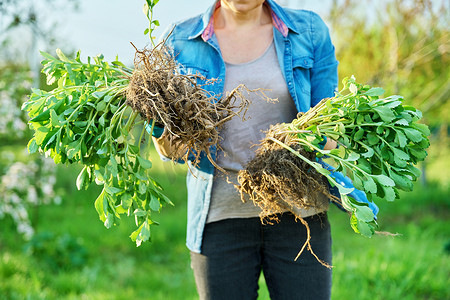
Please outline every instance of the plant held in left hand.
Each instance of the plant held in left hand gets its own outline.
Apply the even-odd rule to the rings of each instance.
[[[420,176],[420,172],[414,165],[426,158],[426,149],[429,145],[429,131],[427,126],[418,122],[422,117],[421,112],[413,107],[404,104],[401,96],[382,97],[383,89],[360,84],[353,77],[344,79],[344,89],[333,98],[322,100],[319,104],[288,124],[278,124],[270,129],[260,147],[260,155],[254,159],[259,161],[262,155],[267,155],[275,149],[289,151],[293,156],[292,160],[299,160],[306,164],[309,170],[298,170],[300,167],[293,167],[297,173],[303,176],[300,180],[312,178],[313,171],[325,177],[332,186],[337,186],[342,198],[336,199],[351,215],[350,224],[355,231],[369,237],[373,234],[377,225],[374,214],[367,204],[359,202],[349,195],[353,190],[346,187],[335,179],[332,173],[340,171],[351,179],[355,188],[365,192],[369,201],[381,199],[392,201],[399,197],[398,190],[412,191],[415,180]],[[255,161],[252,161],[247,169],[240,172],[241,193],[247,193],[259,205],[274,210],[273,203],[266,203],[267,192],[271,191],[278,195],[284,195],[283,209],[298,206],[306,209],[312,204],[299,201],[305,195],[285,194],[290,187],[281,186],[277,183],[261,190],[261,183],[268,182],[269,171],[264,169],[254,170]],[[337,141],[340,147],[332,150],[323,150],[319,145],[324,136]],[[336,169],[329,168],[315,159],[326,157]],[[319,188],[314,188],[314,193],[321,192]],[[312,179],[313,184],[319,179]],[[314,156],[309,155],[313,150]]]

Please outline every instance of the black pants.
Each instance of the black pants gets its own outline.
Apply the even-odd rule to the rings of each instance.
[[[306,239],[306,227],[290,213],[286,213],[280,216],[280,222],[273,225],[262,225],[259,218],[250,218],[230,219],[206,224],[202,245],[202,254],[191,252],[191,262],[200,299],[209,299],[216,300],[223,299],[244,300],[257,299],[258,293],[258,281],[262,269],[272,300],[305,299],[319,300],[324,299],[330,299],[332,271],[321,265],[311,253],[305,249],[296,262],[294,260]],[[313,250],[318,257],[331,265],[331,240],[330,227],[326,213],[305,218],[311,230],[311,243]]]

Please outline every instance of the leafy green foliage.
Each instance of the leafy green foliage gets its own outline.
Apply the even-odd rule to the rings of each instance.
[[[139,245],[150,238],[150,225],[155,223],[151,218],[151,211],[158,211],[163,204],[172,202],[162,193],[162,188],[148,173],[152,163],[147,159],[146,151],[141,149],[144,139],[145,128],[141,126],[145,120],[138,120],[138,113],[133,111],[127,106],[124,94],[132,71],[126,67],[117,59],[110,64],[104,61],[102,55],[88,59],[87,63],[81,62],[79,51],[74,59],[70,59],[57,49],[58,58],[42,52],[45,59],[43,63],[43,71],[47,76],[48,83],[57,82],[57,87],[50,91],[34,90],[29,99],[21,109],[28,111],[30,128],[35,132],[28,144],[29,153],[40,152],[52,157],[56,164],[66,164],[79,163],[84,166],[76,181],[77,189],[85,189],[93,182],[104,187],[95,202],[95,207],[101,220],[107,228],[118,224],[121,214],[134,215],[137,228],[130,236]]]
[[[430,133],[426,125],[418,123],[422,116],[421,112],[411,106],[403,105],[403,97],[397,96],[381,97],[385,90],[357,83],[354,77],[345,78],[343,82],[344,86],[343,90],[333,98],[323,100],[316,106],[287,126],[293,136],[291,140],[317,152],[317,157],[329,157],[337,167],[336,169],[351,178],[355,187],[365,192],[370,201],[382,198],[388,201],[393,201],[399,197],[399,190],[412,191],[414,182],[420,176],[420,172],[414,165],[423,160],[427,157],[426,149],[429,145],[428,137]],[[350,222],[353,229],[366,236],[371,236],[374,232],[376,225],[373,213],[365,203],[360,203],[348,196],[351,191],[335,181],[321,165],[311,162],[311,166],[328,178],[331,184],[337,186],[341,194],[341,199],[343,207],[352,213]],[[334,139],[342,146],[338,149],[328,150],[322,150],[318,145],[322,139],[321,135]]]

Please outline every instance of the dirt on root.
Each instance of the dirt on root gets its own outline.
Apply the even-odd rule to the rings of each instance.
[[[217,101],[216,97],[210,94],[204,89],[205,85],[214,84],[216,80],[211,80],[203,77],[199,74],[191,74],[185,75],[179,73],[177,62],[163,43],[151,49],[136,50],[134,63],[135,68],[130,80],[126,96],[128,105],[140,113],[141,117],[151,123],[154,119],[157,125],[164,126],[172,145],[182,145],[188,149],[178,157],[171,157],[175,160],[180,158],[186,160],[190,152],[195,155],[194,164],[198,162],[201,152],[204,151],[211,162],[220,169],[211,158],[210,147],[219,144],[219,132],[224,123],[233,117],[244,117],[249,103],[243,92],[251,92],[241,85]]]
[[[238,173],[238,188],[241,194],[241,198],[244,202],[247,194],[251,200],[262,209],[262,216],[273,216],[280,212],[288,210],[300,217],[298,210],[315,208],[318,210],[325,208],[328,204],[329,200],[329,189],[324,177],[313,169],[310,165],[305,162],[290,151],[268,139],[265,139],[259,148],[256,156],[246,166],[246,168]],[[315,154],[312,152],[308,152],[299,145],[290,145],[290,147],[311,161],[315,161]]]
[[[323,266],[332,267],[315,255],[310,243],[311,234],[308,224],[302,217],[300,210],[313,208],[319,210],[325,209],[332,198],[325,178],[304,161],[287,149],[270,139],[274,134],[269,131],[266,137],[260,144],[255,157],[238,174],[238,184],[236,188],[240,191],[242,202],[248,197],[263,210],[260,216],[262,222],[270,223],[277,222],[279,213],[287,210],[293,213],[297,218],[307,229],[307,239],[296,258],[300,256],[304,249],[308,249]],[[311,161],[315,162],[315,152],[307,151],[301,145],[291,144],[284,140],[287,145]]]

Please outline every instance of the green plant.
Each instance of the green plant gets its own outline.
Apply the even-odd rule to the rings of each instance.
[[[160,24],[158,20],[153,20],[153,12],[154,6],[160,1],[158,0],[144,0],[147,2],[144,4],[143,11],[144,13],[149,22],[149,26],[144,31],[144,35],[148,34],[153,46],[155,46],[154,39],[155,41],[155,37],[153,36],[153,32]]]
[[[383,89],[357,83],[354,77],[343,79],[344,88],[335,97],[323,100],[316,106],[290,123],[274,126],[267,135],[266,141],[278,144],[291,152],[328,179],[330,183],[338,188],[341,195],[340,202],[347,211],[351,212],[350,222],[354,231],[369,237],[373,234],[377,225],[374,214],[367,204],[359,202],[347,195],[353,190],[336,181],[331,175],[331,171],[318,162],[310,160],[293,148],[294,145],[300,145],[308,151],[315,151],[317,158],[326,157],[336,166],[336,171],[341,171],[352,179],[354,187],[365,192],[370,201],[381,199],[392,201],[399,197],[398,190],[412,191],[415,180],[420,176],[420,170],[413,166],[427,157],[426,149],[429,145],[428,137],[430,133],[426,125],[418,123],[422,116],[421,112],[411,106],[401,104],[404,99],[400,96],[381,97]],[[319,145],[323,136],[336,140],[342,147],[331,150],[323,150]]]
[[[87,64],[81,61],[79,51],[74,59],[70,59],[57,49],[58,58],[43,52],[43,71],[46,75],[49,85],[57,80],[58,86],[50,91],[34,90],[29,99],[22,108],[27,111],[31,119],[29,123],[34,132],[34,136],[28,143],[29,153],[40,152],[52,157],[56,164],[66,164],[79,163],[84,166],[76,181],[78,189],[85,189],[93,182],[104,186],[94,205],[100,218],[108,228],[118,223],[121,214],[134,215],[137,228],[130,236],[139,245],[150,238],[150,225],[154,223],[151,217],[151,211],[159,211],[163,203],[172,203],[162,192],[162,187],[147,173],[152,164],[147,158],[150,142],[146,148],[141,147],[146,137],[143,125],[144,121],[138,118],[138,113],[133,111],[127,106],[124,93],[127,87],[132,70],[128,68],[116,59],[110,64],[104,61],[103,55],[88,59]]]

